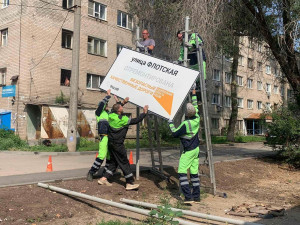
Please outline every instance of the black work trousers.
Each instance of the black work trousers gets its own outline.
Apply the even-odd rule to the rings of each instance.
[[[129,161],[127,157],[127,152],[124,145],[125,144],[113,143],[109,141],[108,144],[108,149],[110,153],[110,163],[104,175],[108,180],[113,175],[117,168],[119,166],[123,173],[125,177],[126,181],[126,183],[133,183],[134,181],[133,174],[130,167]]]

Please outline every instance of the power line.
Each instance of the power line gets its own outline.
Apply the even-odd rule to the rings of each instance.
[[[63,21],[63,22],[55,38],[47,51],[38,63],[29,70],[31,71],[39,65],[49,52],[56,40],[61,31],[64,24],[68,16],[69,12],[70,11],[68,11],[64,20]]]

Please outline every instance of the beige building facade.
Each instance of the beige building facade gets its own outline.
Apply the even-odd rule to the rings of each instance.
[[[291,91],[283,76],[280,68],[272,56],[268,47],[265,43],[259,42],[246,37],[240,37],[240,47],[237,77],[238,117],[238,121],[236,126],[238,134],[247,135],[264,135],[266,131],[261,122],[260,116],[266,111],[270,111],[291,99]],[[228,126],[231,113],[231,83],[232,79],[231,72],[232,60],[220,55],[215,58],[208,72],[208,94],[209,110],[211,118],[211,124],[212,134],[217,135],[225,134]]]
[[[17,0],[10,0],[9,4],[1,4],[0,9],[0,29],[1,35],[0,54],[1,88],[3,94],[8,86],[14,86],[16,90],[14,96],[0,97],[0,113],[11,113],[10,128],[16,131],[22,139],[57,138],[64,138],[67,118],[59,116],[67,114],[72,62],[72,46],[74,13],[71,8],[75,0],[59,0],[49,1],[49,4],[42,1],[32,0],[23,1]],[[101,82],[123,46],[133,48],[133,17],[126,12],[124,1],[120,0],[113,1],[105,0],[97,1],[83,0],[81,8],[80,53],[78,103],[81,118],[78,123],[78,131],[91,130],[87,132],[79,132],[78,135],[91,137],[96,134],[95,118],[93,113],[86,111],[94,111],[100,101],[106,95],[98,90]],[[128,104],[124,110],[135,115],[135,106]],[[133,128],[129,134],[134,135]],[[110,105],[114,104],[112,99]]]

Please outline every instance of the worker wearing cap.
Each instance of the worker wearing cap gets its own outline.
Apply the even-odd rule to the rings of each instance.
[[[183,193],[185,197],[184,202],[187,203],[200,202],[200,182],[198,174],[199,160],[199,146],[200,142],[198,137],[198,133],[200,124],[200,117],[198,114],[198,109],[196,93],[194,89],[192,92],[192,103],[188,103],[186,107],[186,120],[182,122],[178,128],[176,128],[172,121],[169,121],[169,125],[172,132],[173,137],[179,137],[184,149],[179,161],[179,165],[178,170],[180,186]],[[187,174],[188,169],[190,169],[190,178],[192,185],[192,193],[191,191],[188,179]]]
[[[108,180],[114,173],[118,166],[120,167],[126,180],[126,190],[133,190],[138,188],[140,184],[134,184],[134,179],[127,156],[127,152],[124,144],[125,138],[130,125],[137,124],[142,121],[147,114],[148,106],[144,106],[143,111],[137,118],[129,118],[123,114],[123,108],[121,104],[118,103],[113,105],[112,111],[109,115],[109,119],[108,146],[110,153],[110,163],[103,177],[98,180],[98,184],[104,185],[111,186],[111,184]]]
[[[198,70],[199,69],[198,66],[197,51],[196,46],[196,38],[198,38],[198,42],[200,46],[203,42],[200,36],[195,33],[193,33],[188,35],[188,42],[186,46],[188,49],[188,54],[187,58],[189,61],[189,67],[192,69]],[[184,46],[185,48],[184,37],[185,35],[183,31],[178,31],[177,33],[177,37],[178,39],[181,43],[180,48],[180,52],[178,60],[179,63],[182,63],[184,60]],[[206,79],[206,57],[204,51],[202,50],[203,59],[204,79]]]
[[[95,112],[98,129],[99,141],[99,151],[98,155],[95,160],[87,175],[87,179],[88,181],[92,181],[95,174],[100,168],[105,158],[106,158],[105,170],[109,166],[110,160],[110,155],[108,151],[108,135],[109,125],[108,121],[109,117],[108,104],[109,100],[111,97],[111,92],[110,88],[107,92],[107,96],[101,101],[99,103],[97,108]],[[118,100],[116,96],[114,96],[117,103],[122,105],[122,106],[126,104],[128,102],[128,98],[125,98],[123,102],[122,103]]]

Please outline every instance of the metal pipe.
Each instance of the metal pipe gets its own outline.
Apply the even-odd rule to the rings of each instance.
[[[86,199],[97,202],[115,207],[134,212],[144,215],[149,216],[150,210],[147,210],[134,207],[126,205],[126,204],[119,203],[96,197],[69,190],[53,186],[43,183],[38,183],[38,186],[58,192],[60,192],[69,195]],[[190,221],[185,221],[180,219],[174,218],[174,221],[178,221],[180,223],[178,224],[189,225],[197,225],[196,223],[188,222]],[[154,216],[157,217],[157,215]]]
[[[228,223],[240,225],[263,225],[257,223],[247,222],[240,220],[233,219],[210,215],[196,212],[188,210],[184,210],[175,208],[171,208],[172,211],[180,211],[185,215],[202,218],[209,220],[211,220]],[[128,204],[141,206],[143,207],[155,209],[159,206],[154,204],[132,200],[121,198],[120,201]]]

